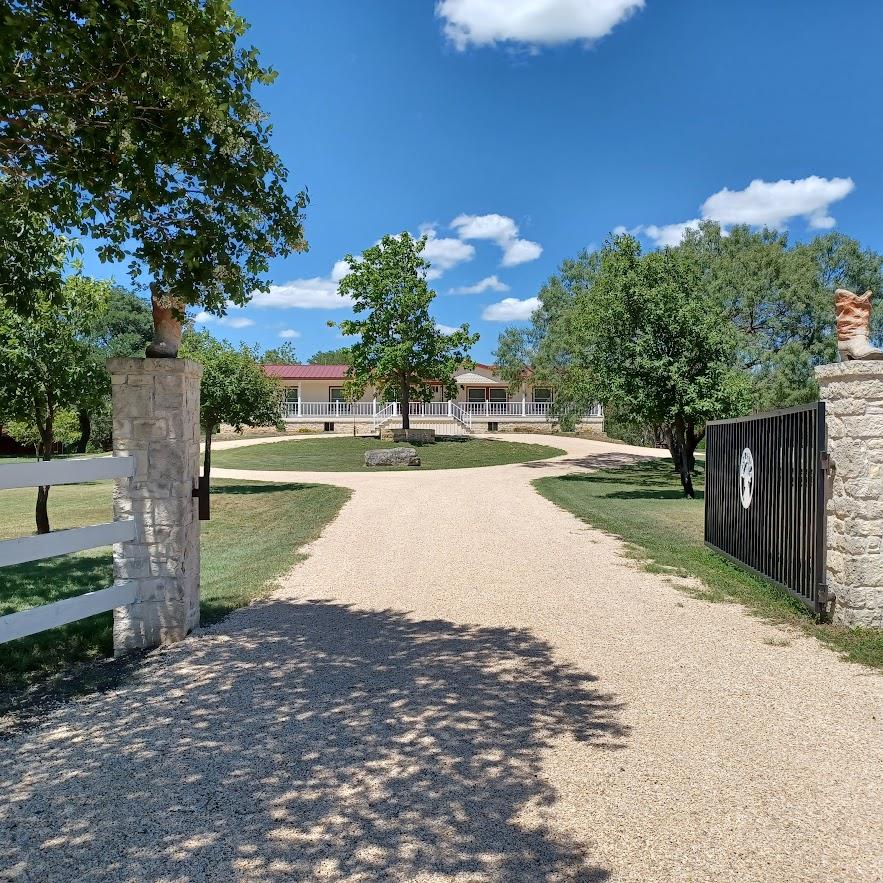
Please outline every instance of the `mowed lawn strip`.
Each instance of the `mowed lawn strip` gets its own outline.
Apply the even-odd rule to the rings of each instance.
[[[299,548],[315,539],[340,510],[352,492],[332,485],[260,483],[217,479],[212,483],[211,520],[202,524],[201,563],[201,622],[206,625],[270,591],[273,581],[303,557]],[[112,655],[112,614],[108,612],[0,646],[0,691],[14,689],[64,670],[72,664]],[[111,551],[109,547],[0,569],[0,615],[109,586],[113,581]],[[112,482],[52,487],[48,509],[53,530],[112,520]],[[25,535],[34,532],[34,489],[0,491],[0,539]]]
[[[362,471],[383,471],[384,467],[364,467],[364,453],[369,450],[409,446],[389,441],[358,437],[349,438],[331,437],[327,438],[304,439],[216,451],[213,455],[213,466],[232,469],[347,472]],[[426,470],[482,467],[540,460],[564,454],[564,450],[541,444],[501,441],[493,439],[465,438],[438,441],[433,444],[415,446],[421,461],[421,467],[385,467],[389,470]]]
[[[681,589],[692,591],[687,585],[678,583],[676,577],[696,577],[704,583],[705,590],[692,593],[711,601],[739,601],[751,611],[771,621],[795,627],[840,651],[850,660],[883,669],[883,634],[876,630],[845,627],[816,622],[810,611],[786,592],[740,569],[703,545],[703,493],[704,477],[701,470],[696,483],[697,498],[691,501],[684,498],[668,460],[590,473],[538,479],[533,484],[542,495],[594,527],[622,538],[629,545],[632,556],[644,561],[648,570],[669,574]]]

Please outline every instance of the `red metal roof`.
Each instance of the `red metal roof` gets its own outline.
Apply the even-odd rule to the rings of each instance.
[[[347,365],[317,365],[301,364],[299,365],[265,365],[264,370],[269,376],[281,379],[312,380],[345,380]]]
[[[265,365],[264,370],[270,376],[281,379],[302,380],[344,380],[348,366],[344,365],[320,365],[300,364],[298,365]],[[491,371],[495,370],[495,366],[475,362],[476,367]]]

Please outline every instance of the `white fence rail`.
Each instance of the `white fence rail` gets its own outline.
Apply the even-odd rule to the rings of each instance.
[[[0,643],[31,635],[134,602],[136,588],[135,583],[126,581],[88,593],[26,610],[0,616]],[[132,518],[107,523],[0,541],[0,567],[29,562],[116,543],[132,541],[135,537],[135,523]],[[134,474],[134,459],[131,455],[19,464],[0,465],[0,489],[81,483],[104,479],[131,478]]]
[[[507,402],[466,402],[444,401],[440,402],[409,402],[409,415],[414,417],[437,418],[452,418],[454,407],[462,413],[475,417],[548,419],[552,411],[552,404],[548,402],[511,401]],[[282,406],[282,419],[319,419],[330,422],[338,419],[355,418],[366,418],[376,422],[381,415],[386,419],[399,416],[400,411],[398,403],[366,402],[285,402]],[[593,405],[582,417],[602,417],[603,413],[600,405]]]

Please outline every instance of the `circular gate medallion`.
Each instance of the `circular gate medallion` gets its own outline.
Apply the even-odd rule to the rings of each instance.
[[[739,469],[739,487],[741,504],[744,509],[748,509],[752,501],[755,477],[753,456],[749,448],[745,447],[742,452]]]

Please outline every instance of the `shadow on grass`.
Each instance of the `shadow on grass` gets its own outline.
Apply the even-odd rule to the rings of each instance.
[[[275,601],[250,610],[247,622],[233,618],[223,629],[149,660],[135,680],[101,702],[67,706],[62,723],[75,738],[57,739],[37,733],[0,760],[0,800],[11,808],[0,841],[8,865],[26,867],[35,879],[170,879],[197,867],[217,879],[259,878],[266,883],[294,880],[489,879],[518,883],[608,880],[611,873],[593,860],[585,839],[551,826],[543,819],[558,797],[546,778],[544,756],[564,738],[597,750],[620,750],[628,737],[620,701],[598,687],[597,678],[554,658],[551,646],[524,629],[463,626],[443,620],[417,621],[394,611],[363,611],[344,604]],[[76,770],[77,812],[70,813],[71,770]]]
[[[280,483],[269,481],[258,483],[234,483],[225,478],[218,478],[211,481],[210,493],[227,496],[246,494],[250,495],[304,490],[318,486],[314,484],[288,482]]]
[[[580,457],[560,459],[555,461],[555,465],[589,469],[621,468],[631,466],[637,463],[646,462],[655,462],[653,458],[621,452],[604,452]],[[548,465],[548,460],[539,460],[520,464],[531,469]]]
[[[666,468],[657,460],[627,463],[617,467],[615,472],[579,474],[569,474],[560,477],[559,481],[571,483],[587,483],[602,489],[604,498],[628,500],[652,499],[657,500],[674,500],[685,499],[678,475],[673,469]],[[694,474],[695,498],[698,501],[704,500],[704,468],[699,464]],[[617,490],[603,491],[605,486],[609,486]],[[634,482],[635,487],[631,488],[622,487]]]

